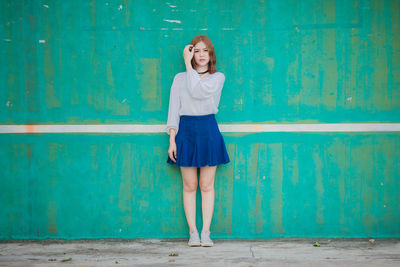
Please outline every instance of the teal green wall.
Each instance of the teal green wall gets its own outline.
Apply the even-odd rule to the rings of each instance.
[[[400,122],[400,1],[176,1],[0,1],[0,51],[1,55],[0,82],[0,124],[166,124],[170,87],[175,73],[185,70],[181,51],[196,34],[207,34],[214,43],[218,69],[227,75],[216,120],[221,124],[286,123],[364,123]],[[400,131],[387,132],[253,133],[222,132],[232,163],[218,167],[215,181],[216,199],[211,230],[215,238],[332,237],[400,237]],[[167,165],[168,136],[164,132],[115,134],[63,133],[0,134],[0,239],[186,237],[188,233],[182,200],[182,185],[179,168]],[[201,205],[198,191],[198,226],[201,230]],[[164,21],[176,20],[182,23]]]

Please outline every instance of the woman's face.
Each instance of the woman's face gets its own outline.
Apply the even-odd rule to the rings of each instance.
[[[200,41],[194,47],[194,55],[195,61],[198,67],[205,66],[207,66],[209,62],[209,52],[204,42]]]

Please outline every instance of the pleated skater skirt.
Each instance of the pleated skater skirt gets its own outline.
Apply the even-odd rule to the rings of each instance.
[[[185,167],[193,167],[214,166],[231,162],[227,152],[223,137],[220,132],[217,122],[215,118],[215,114],[209,114],[205,115],[180,115],[179,129],[175,139],[177,149],[176,162],[172,161],[168,155],[167,163],[174,165]]]

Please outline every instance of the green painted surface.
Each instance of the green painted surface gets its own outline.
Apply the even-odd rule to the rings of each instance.
[[[219,123],[253,123],[400,122],[400,1],[205,1],[49,1],[0,1],[0,52],[2,64],[0,68],[0,124],[89,124],[117,123],[166,124],[170,88],[174,74],[184,70],[182,48],[197,34],[207,34],[215,44],[218,70],[225,73],[226,79],[217,117]],[[211,229],[214,237],[239,238],[302,237],[400,237],[400,133],[223,133],[232,162],[218,168],[216,179],[216,204]],[[165,133],[153,134],[58,134],[0,134],[0,239],[88,238],[187,237],[187,227],[182,204],[182,184],[178,168],[166,164],[168,138]],[[201,221],[198,193],[198,226]]]
[[[400,1],[277,1],[171,1],[167,2],[153,1],[52,1],[48,3],[40,1],[0,1],[1,35],[0,49],[3,62],[0,73],[2,93],[0,97],[0,122],[4,124],[23,123],[166,123],[170,87],[175,73],[185,70],[182,55],[183,48],[197,34],[208,34],[213,41],[216,49],[218,69],[226,74],[226,80],[220,105],[220,120],[227,123],[261,122],[400,122]],[[182,23],[169,22],[164,20],[178,20]]]
[[[217,170],[215,186],[216,195],[214,216],[211,229],[215,237],[228,238],[322,237],[400,237],[400,171],[398,162],[400,158],[400,136],[396,133],[357,133],[349,134],[273,133],[239,134],[224,134],[229,154],[234,160],[231,164],[221,165]],[[127,135],[34,134],[30,135],[0,135],[1,160],[0,165],[3,175],[0,181],[0,231],[2,239],[18,238],[126,238],[149,237],[184,237],[188,234],[182,199],[182,184],[179,169],[166,164],[168,139],[159,134]],[[198,225],[201,226],[200,205],[198,201]]]

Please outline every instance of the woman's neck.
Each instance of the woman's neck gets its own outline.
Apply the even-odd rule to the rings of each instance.
[[[208,70],[208,66],[201,66],[203,67],[199,67],[195,70],[199,73],[200,73],[204,72]]]

